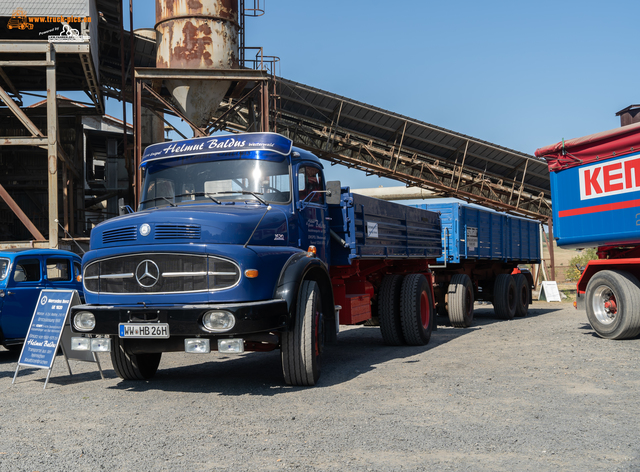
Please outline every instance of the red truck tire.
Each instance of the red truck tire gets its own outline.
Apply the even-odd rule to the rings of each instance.
[[[586,287],[585,300],[586,310],[589,323],[599,336],[609,339],[627,339],[635,337],[640,333],[640,284],[637,278],[629,272],[614,270],[603,270],[593,275]]]

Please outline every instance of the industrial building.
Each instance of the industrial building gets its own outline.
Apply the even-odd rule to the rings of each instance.
[[[132,18],[135,2],[123,10],[120,3],[103,0],[52,0],[48,2],[26,1],[0,4],[0,152],[0,243],[5,247],[36,246],[76,249],[71,237],[86,247],[92,226],[119,213],[124,205],[136,206],[139,176],[136,170],[144,146],[163,140],[167,114],[177,116],[189,124],[195,136],[205,136],[218,131],[275,131],[332,163],[351,167],[430,191],[439,196],[452,196],[493,208],[547,222],[551,214],[549,178],[545,163],[532,156],[289,80],[278,75],[279,57],[266,55],[262,49],[245,45],[245,18],[264,14],[264,0],[212,0],[187,4],[157,0],[156,27],[127,32],[124,18]],[[122,120],[105,115],[105,102],[108,98],[122,102]],[[133,117],[125,108],[132,103]]]

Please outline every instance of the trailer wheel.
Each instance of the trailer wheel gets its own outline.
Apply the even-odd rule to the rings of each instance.
[[[417,346],[426,345],[429,341],[431,335],[432,329],[433,304],[428,282],[425,276],[421,274],[410,274],[405,277],[402,283],[401,295],[400,312],[402,331],[406,344]]]
[[[449,319],[452,326],[464,328],[471,326],[473,321],[474,305],[474,294],[472,282],[467,274],[455,274],[452,278],[447,291],[449,314]]]
[[[517,297],[516,300],[516,308],[515,317],[527,317],[528,311],[530,300],[530,289],[528,281],[526,276],[522,274],[518,274],[514,276],[516,292]]]
[[[388,345],[395,346],[406,344],[402,331],[400,312],[400,299],[403,276],[399,275],[386,275],[383,279],[379,290],[378,311],[378,316],[380,328],[384,343]]]
[[[112,340],[111,358],[114,370],[119,377],[125,380],[144,380],[152,378],[155,374],[158,368],[161,359],[162,353],[154,353],[130,354],[125,347],[125,340],[113,335]]]
[[[640,284],[635,276],[630,273],[623,271],[604,270],[595,274],[588,283],[586,290],[586,310],[589,323],[599,336],[609,339],[626,339],[636,337],[640,332]]]
[[[317,283],[306,279],[301,286],[296,305],[295,322],[293,330],[283,333],[281,345],[281,360],[285,382],[289,385],[302,386],[314,386],[320,375],[320,357],[322,353],[324,341],[323,330],[323,317],[320,293]]]
[[[515,317],[517,299],[515,282],[513,277],[509,274],[499,274],[496,279],[494,286],[493,297],[493,303],[496,315],[499,318],[507,320],[511,320]]]

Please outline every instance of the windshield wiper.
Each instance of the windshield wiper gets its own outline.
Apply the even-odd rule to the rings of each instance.
[[[267,206],[268,206],[268,203],[260,197],[257,195],[262,195],[264,194],[258,192],[244,191],[223,191],[219,192],[216,192],[216,194],[234,194],[251,195],[255,197],[258,201]]]
[[[148,203],[151,202],[155,202],[156,200],[163,199],[168,202],[170,206],[174,207],[178,206],[176,204],[172,202],[169,198],[162,196],[161,197],[157,197],[150,199],[145,200],[140,202],[140,204]]]
[[[214,202],[217,204],[221,204],[221,202],[213,197],[213,194],[205,192],[197,192],[193,193],[187,193],[174,196],[177,198],[179,197],[192,196],[205,196],[209,198]]]

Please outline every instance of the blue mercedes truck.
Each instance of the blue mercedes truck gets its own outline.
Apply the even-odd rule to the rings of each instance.
[[[434,326],[433,278],[429,266],[443,253],[438,213],[353,194],[338,182],[325,182],[321,161],[311,153],[294,147],[288,138],[274,133],[251,133],[199,138],[148,146],[141,161],[142,185],[138,211],[114,218],[93,228],[89,250],[83,258],[83,281],[86,304],[73,307],[71,317],[74,350],[110,351],[114,370],[123,379],[148,379],[156,373],[163,352],[208,353],[215,350],[225,353],[280,350],[284,381],[292,385],[313,385],[318,381],[323,347],[336,340],[340,324],[357,324],[376,319],[386,345],[426,345]]]

